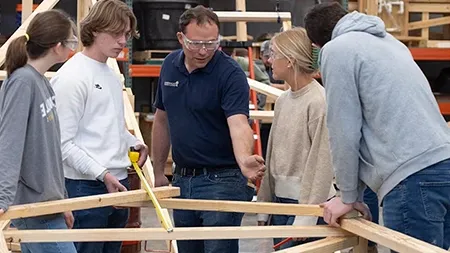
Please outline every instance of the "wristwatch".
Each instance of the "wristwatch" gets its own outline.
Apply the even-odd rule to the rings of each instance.
[[[108,169],[106,169],[97,177],[97,181],[98,180],[102,182],[104,182],[104,178],[107,173],[109,173]]]

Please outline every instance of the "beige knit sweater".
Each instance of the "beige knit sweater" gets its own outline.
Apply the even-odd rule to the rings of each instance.
[[[275,114],[269,137],[266,159],[267,169],[258,194],[258,201],[271,202],[274,196],[298,200],[300,204],[320,204],[336,194],[332,184],[333,174],[326,121],[326,105],[324,88],[315,80],[295,93],[290,90],[283,93],[277,100],[275,104]],[[296,216],[294,225],[316,225],[317,217]],[[258,221],[267,221],[268,215],[258,215]]]

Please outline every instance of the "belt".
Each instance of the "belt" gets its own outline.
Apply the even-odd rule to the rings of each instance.
[[[233,169],[234,168],[239,169],[238,166],[229,166],[209,167],[211,168],[205,167],[191,168],[183,167],[176,165],[175,166],[174,174],[176,174],[182,176],[194,176],[205,175],[212,172],[218,172],[229,169]]]

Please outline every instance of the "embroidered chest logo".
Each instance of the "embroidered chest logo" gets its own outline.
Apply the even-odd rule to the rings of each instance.
[[[96,88],[100,90],[102,89],[102,86],[101,85],[96,83],[95,85],[95,89]]]
[[[54,109],[56,107],[55,100],[55,96],[54,96],[47,98],[44,102],[40,104],[41,114],[42,118],[46,118],[47,120],[47,122],[53,121],[55,116],[54,117],[54,112],[51,110]]]
[[[179,81],[172,82],[166,81],[164,82],[164,86],[174,87],[178,87]]]

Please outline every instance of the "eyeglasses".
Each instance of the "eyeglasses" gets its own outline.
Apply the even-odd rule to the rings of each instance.
[[[75,51],[77,49],[78,45],[78,40],[74,35],[72,38],[67,40],[61,43],[63,44],[63,45],[73,51]]]
[[[123,35],[127,41],[128,40],[131,39],[132,35],[130,31],[126,32],[122,32],[110,33],[110,34],[113,38],[118,39],[122,37]]]
[[[204,48],[207,51],[213,51],[217,50],[220,44],[220,39],[219,39],[212,41],[193,41],[187,38],[185,34],[183,33],[181,33],[183,37],[183,40],[184,44],[188,50],[193,51],[198,51]]]

